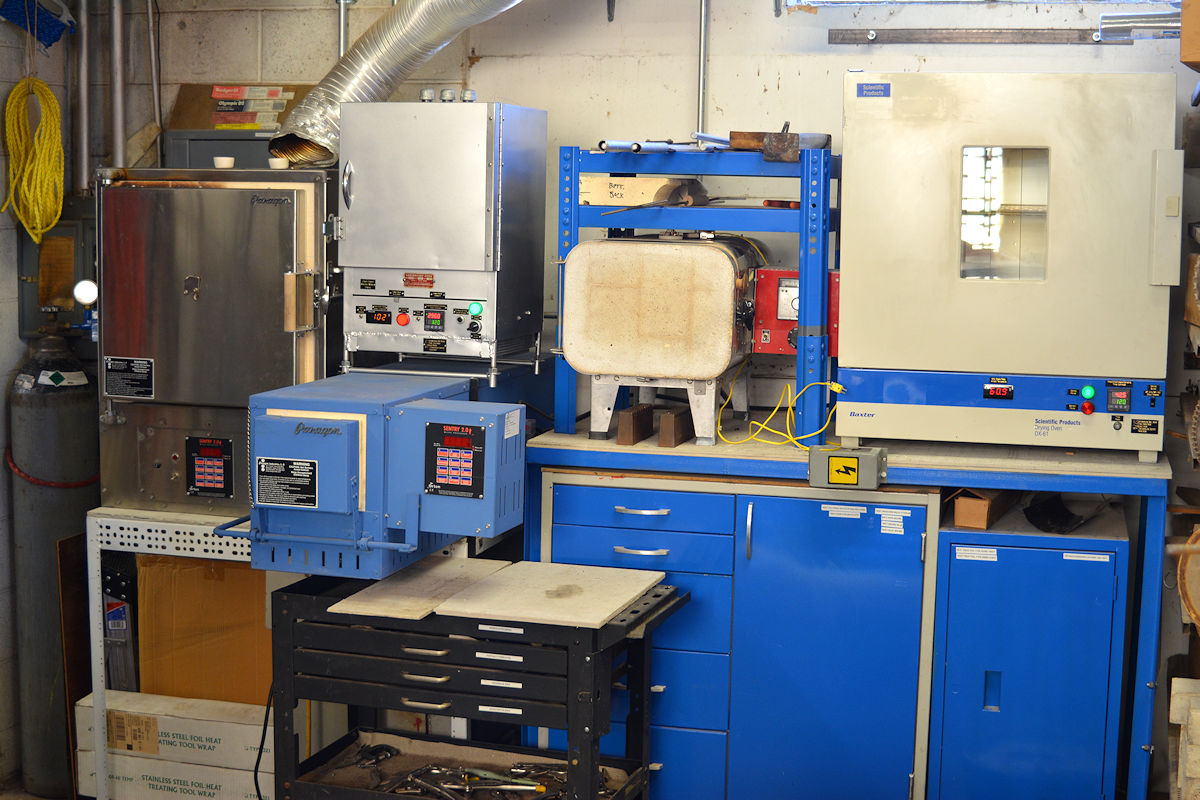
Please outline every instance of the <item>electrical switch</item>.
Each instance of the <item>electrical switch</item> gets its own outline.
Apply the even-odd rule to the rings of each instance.
[[[1083,398],[1086,400],[1090,400],[1094,398],[1095,394],[1095,388],[1090,385],[1085,385],[1082,389],[1081,393]]]
[[[401,312],[396,315],[396,324],[401,326],[405,326],[409,324],[410,318],[408,314]]]
[[[1082,402],[1081,411],[1086,415],[1090,415],[1095,411],[1095,407],[1093,402],[1089,401]]]

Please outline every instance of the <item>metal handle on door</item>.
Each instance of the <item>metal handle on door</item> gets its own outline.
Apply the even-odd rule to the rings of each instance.
[[[614,507],[614,512],[625,514],[647,516],[664,516],[670,513],[670,508],[654,509],[632,509],[619,505]]]
[[[438,650],[419,648],[415,648],[406,646],[402,646],[401,651],[408,654],[440,657],[446,655],[451,651],[448,649]]]
[[[752,552],[752,538],[753,502],[748,503],[746,530],[746,558],[751,560]]]
[[[402,677],[408,680],[415,681],[440,684],[450,680],[450,676],[429,676],[410,673],[401,671]]]
[[[435,703],[413,701],[402,697],[400,702],[405,706],[415,708],[431,710],[443,710],[451,707],[451,702]]]
[[[348,210],[351,205],[353,197],[352,188],[352,179],[354,170],[351,162],[347,161],[343,169],[341,179],[341,190],[345,206]]]
[[[670,550],[665,548],[662,549],[648,550],[633,549],[622,546],[614,546],[613,549],[614,553],[647,556],[665,556],[669,554]]]

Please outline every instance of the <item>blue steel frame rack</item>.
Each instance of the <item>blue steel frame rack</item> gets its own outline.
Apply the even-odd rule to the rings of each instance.
[[[840,159],[827,150],[801,150],[799,162],[770,162],[757,153],[722,150],[652,154],[592,152],[574,146],[560,149],[558,228],[558,309],[560,324],[557,345],[561,350],[562,289],[566,256],[579,240],[580,228],[791,233],[799,238],[800,307],[798,311],[797,392],[804,386],[828,380],[827,303],[831,221],[830,184],[840,173]],[[579,204],[579,176],[588,173],[619,175],[724,176],[800,178],[804,200],[802,209],[757,208],[713,206],[628,209],[618,217],[601,216],[617,207]],[[577,415],[576,373],[559,354],[555,374],[555,433],[574,434]],[[807,391],[796,405],[796,435],[814,434],[826,421],[828,391]],[[811,438],[811,443],[824,444],[823,434]]]

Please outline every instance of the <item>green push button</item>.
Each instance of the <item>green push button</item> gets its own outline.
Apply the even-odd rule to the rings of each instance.
[[[1085,399],[1091,400],[1090,399],[1094,398],[1096,392],[1093,386],[1089,385],[1082,386],[1081,396]]]
[[[483,308],[482,303],[476,301],[470,303],[468,309],[471,316],[477,316],[482,314]]]

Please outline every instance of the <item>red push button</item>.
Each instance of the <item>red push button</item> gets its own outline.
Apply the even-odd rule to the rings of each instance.
[[[410,318],[407,313],[398,313],[396,316],[396,324],[401,326],[405,326],[409,324]]]
[[[1086,415],[1092,414],[1095,410],[1095,406],[1093,402],[1089,401],[1084,401],[1081,406],[1082,412]]]

